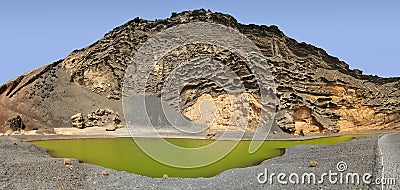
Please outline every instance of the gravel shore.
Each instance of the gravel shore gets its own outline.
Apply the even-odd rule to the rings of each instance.
[[[196,178],[192,179],[174,178],[162,179],[146,177],[87,164],[81,163],[77,160],[71,159],[71,165],[65,165],[63,159],[50,157],[45,150],[27,142],[20,142],[16,137],[0,137],[0,189],[345,189],[398,189],[400,186],[383,186],[375,184],[357,183],[345,184],[345,179],[340,185],[339,177],[336,183],[331,183],[326,175],[322,184],[318,183],[325,172],[338,173],[338,178],[342,172],[344,177],[348,173],[357,173],[361,175],[370,173],[372,182],[382,174],[382,157],[378,143],[379,138],[385,135],[376,136],[360,137],[348,142],[331,145],[302,145],[289,148],[283,156],[267,160],[254,167],[231,169],[211,178]],[[281,184],[276,176],[280,173],[287,174],[286,182],[290,174],[296,174],[300,176],[299,184]],[[313,172],[316,176],[316,184],[302,183],[301,174]],[[338,162],[343,162],[347,164],[347,171],[338,172]],[[259,183],[258,176],[263,180],[265,176],[267,170],[268,180],[264,183]],[[399,177],[398,173],[394,173],[385,175],[385,177]],[[310,161],[316,161],[319,165],[310,168]],[[108,171],[109,175],[102,175],[104,170]],[[271,173],[276,173],[270,182]],[[392,135],[400,136],[400,132]]]

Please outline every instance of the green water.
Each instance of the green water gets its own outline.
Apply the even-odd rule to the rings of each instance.
[[[209,177],[214,176],[228,169],[246,167],[258,164],[264,160],[282,155],[284,149],[294,145],[307,144],[334,144],[351,140],[355,136],[341,136],[339,137],[334,137],[317,139],[300,141],[264,141],[262,145],[257,151],[252,154],[248,152],[250,141],[240,141],[236,147],[227,155],[215,163],[206,166],[195,168],[180,168],[168,166],[157,161],[148,156],[140,149],[132,138],[96,139],[51,140],[45,141],[37,141],[33,143],[48,150],[49,154],[54,157],[65,158],[75,158],[83,162],[98,165],[117,170],[124,171],[151,177],[162,177],[165,173],[170,177]],[[206,159],[211,155],[217,154],[219,152],[210,152],[200,155],[165,153],[165,156],[180,163],[201,161],[201,159]],[[175,145],[185,147],[201,147],[214,142],[210,140],[178,139],[165,139],[169,142]],[[162,152],[166,150],[161,146],[157,146],[160,142],[159,139],[153,139],[150,138],[141,140],[150,144],[152,149]],[[222,141],[228,146],[236,142],[230,141]]]

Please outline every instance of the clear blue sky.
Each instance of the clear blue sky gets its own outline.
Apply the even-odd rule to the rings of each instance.
[[[198,0],[156,0],[136,1],[120,0],[112,1],[92,0],[86,1],[70,0],[66,1],[56,0],[32,1],[31,0],[0,1],[0,56],[0,83],[3,83],[23,73],[63,58],[72,51],[89,45],[99,39],[106,33],[114,28],[136,17],[153,20],[159,18],[167,18],[174,12],[204,8],[233,15],[239,22],[272,25],[276,25],[287,35],[299,41],[303,41],[325,49],[330,54],[336,56],[345,61],[353,68],[358,68],[369,74],[374,74],[387,77],[394,76],[400,76],[400,67],[398,55],[400,48],[400,1],[366,1],[336,0],[327,1],[317,0],[261,0],[257,1],[229,0],[202,1]]]

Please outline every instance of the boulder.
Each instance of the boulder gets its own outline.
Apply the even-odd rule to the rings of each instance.
[[[14,131],[18,131],[23,130],[25,129],[25,125],[21,117],[19,115],[15,117],[8,120],[10,128]]]
[[[101,120],[101,117],[97,116],[93,111],[91,114],[90,112],[87,116],[88,121],[85,123],[85,127],[89,127],[98,126],[98,122],[100,118]]]
[[[114,125],[117,129],[118,127],[117,125],[121,124],[122,121],[121,120],[118,112],[113,111],[113,110],[108,108],[104,109],[102,108],[100,108],[92,112],[87,115],[87,120],[89,120],[85,123],[85,127],[90,127],[99,126],[104,127],[102,126]]]
[[[81,129],[85,128],[85,119],[83,118],[83,114],[81,113],[80,113],[73,115],[71,118],[71,122],[74,128],[75,127],[79,129]]]
[[[116,126],[111,124],[106,127],[106,131],[115,131],[116,130]]]

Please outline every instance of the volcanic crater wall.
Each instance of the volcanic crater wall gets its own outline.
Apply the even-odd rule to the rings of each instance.
[[[275,124],[286,132],[294,134],[299,133],[319,133],[398,128],[400,120],[400,78],[381,78],[377,76],[364,75],[360,70],[351,70],[347,64],[335,57],[328,55],[324,50],[305,43],[300,43],[286,36],[275,26],[242,25],[231,16],[204,10],[196,10],[173,14],[170,18],[153,21],[149,21],[137,18],[111,31],[98,41],[87,47],[74,51],[63,60],[23,75],[7,83],[0,87],[0,101],[2,108],[0,115],[0,125],[20,113],[28,129],[32,126],[54,127],[69,126],[70,115],[80,112],[86,114],[98,108],[109,108],[122,113],[121,101],[123,81],[126,68],[141,45],[158,32],[179,24],[193,22],[206,22],[222,24],[238,31],[247,36],[261,51],[266,58],[275,81],[277,99]],[[260,109],[259,96],[253,75],[246,70],[238,57],[223,49],[202,44],[193,44],[181,48],[163,58],[154,70],[153,84],[161,85],[173,68],[182,62],[197,56],[215,59],[229,66],[239,75],[247,89],[247,93],[252,108],[250,121],[258,121]],[[181,92],[182,101],[178,106],[182,113],[194,120],[201,120],[199,113],[201,101],[207,99],[215,102],[216,110],[213,114],[216,118],[214,129],[227,127],[224,112],[228,109],[226,95],[219,85],[206,80],[196,80]],[[160,95],[160,86],[154,86],[149,92]]]

